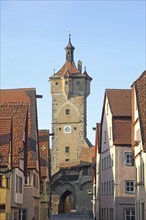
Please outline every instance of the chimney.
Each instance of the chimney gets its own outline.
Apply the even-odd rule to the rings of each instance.
[[[79,59],[78,64],[78,69],[82,75],[82,63]]]

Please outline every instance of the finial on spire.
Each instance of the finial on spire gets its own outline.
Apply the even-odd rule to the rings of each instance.
[[[84,67],[84,72],[86,72],[86,67]]]
[[[71,43],[71,34],[69,34],[69,40],[68,44],[65,48],[66,52],[66,60],[71,61],[73,61],[73,55],[74,49],[75,49]]]

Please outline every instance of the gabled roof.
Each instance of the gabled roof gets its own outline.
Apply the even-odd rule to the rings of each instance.
[[[140,76],[132,85],[132,87],[135,86],[135,89],[137,101],[138,110],[139,114],[140,124],[142,139],[143,146],[145,153],[146,151],[146,71],[144,71]]]
[[[0,90],[0,102],[3,103],[24,103],[28,105],[28,168],[36,168],[39,154],[37,148],[38,146],[37,141],[37,133],[38,129],[37,120],[37,115],[36,96],[36,89],[34,88],[24,88],[20,89],[4,89]]]
[[[103,105],[101,121],[100,137],[100,141],[99,154],[101,151],[102,131],[102,126],[106,105],[105,107],[106,97],[108,100],[110,109],[112,114],[113,126],[113,141],[115,145],[127,145],[131,144],[130,139],[131,141],[131,125],[130,127],[131,119],[131,89],[106,89],[105,92],[104,101]],[[124,135],[126,135],[126,136],[124,139]],[[126,130],[127,133],[125,133]]]
[[[11,118],[11,121],[6,121],[3,119],[0,121],[2,122],[1,127],[1,132],[2,137],[1,141],[2,146],[1,149],[1,153],[5,155],[7,163],[8,161],[8,155],[6,155],[6,150],[8,154],[9,151],[10,153],[10,148],[12,147],[11,155],[12,163],[12,167],[18,167],[19,165],[20,156],[19,153],[20,150],[24,151],[23,140],[25,128],[26,119],[27,115],[27,104],[23,103],[0,103],[0,117],[4,117],[7,118],[7,117]],[[10,140],[12,141],[11,146],[10,144]],[[7,133],[6,135],[6,131],[7,129]],[[4,123],[7,122],[6,124]],[[12,128],[11,126],[12,123]],[[12,133],[11,131],[12,129]]]
[[[129,89],[106,89],[105,93],[106,93],[113,116],[131,116],[131,90]]]
[[[113,139],[114,145],[131,145],[131,120],[127,119],[113,119]]]
[[[5,116],[7,117],[0,117],[0,154],[2,158],[2,163],[1,161],[0,166],[8,166],[8,161],[10,149],[11,137],[12,133],[11,135],[11,119],[12,121],[11,117]]]

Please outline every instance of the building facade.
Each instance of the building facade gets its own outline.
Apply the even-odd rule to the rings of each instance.
[[[99,153],[100,155],[99,159],[98,164],[100,168],[98,178],[99,187],[96,187],[98,191],[99,195],[100,220],[120,220],[135,219],[135,209],[134,205],[135,201],[135,176],[134,167],[132,163],[131,138],[131,90],[120,90],[118,89],[114,90],[106,90],[105,93],[101,122],[100,137]]]
[[[69,37],[69,44],[65,47],[66,53],[66,61],[62,68],[58,72],[53,74],[49,79],[51,87],[52,103],[52,131],[54,135],[52,142],[51,163],[52,175],[56,173],[59,169],[59,164],[63,162],[70,162],[75,160],[80,159],[83,146],[89,146],[90,144],[86,136],[86,119],[87,101],[87,97],[90,93],[90,85],[91,77],[87,74],[86,69],[82,74],[82,68],[81,61],[78,62],[78,69],[74,62],[74,47],[72,46],[70,36]]]
[[[11,211],[11,220],[23,220],[40,219],[40,170],[39,149],[38,134],[37,111],[37,106],[36,99],[37,97],[35,88],[29,88],[27,89],[10,89],[0,90],[1,102],[1,107],[4,111],[1,111],[2,116],[11,116],[13,124],[12,131],[12,139],[11,144],[12,150],[11,154],[12,162],[11,160],[12,165],[11,186],[11,205],[10,203]],[[10,115],[7,115],[6,106],[8,106],[8,113],[10,114],[10,109],[12,109]],[[24,109],[22,113],[22,108]],[[22,157],[19,156],[22,155]]]
[[[39,130],[39,137],[40,155],[40,163],[41,173],[40,190],[40,220],[48,220],[50,216],[51,203],[50,196],[50,186],[51,182],[50,173],[50,152],[49,135],[49,130]]]
[[[134,159],[136,178],[135,191],[135,198],[136,220],[142,220],[146,219],[146,71],[144,71],[138,79],[133,83],[132,88],[132,147]]]

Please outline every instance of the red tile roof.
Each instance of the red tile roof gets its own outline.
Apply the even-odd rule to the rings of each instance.
[[[113,119],[113,141],[115,145],[131,145],[131,120],[127,119]]]
[[[95,151],[95,147],[89,147],[91,148],[85,147],[83,147],[82,151],[81,158],[76,160],[67,162],[63,162],[59,164],[59,168],[75,167],[85,164],[91,164],[92,162],[92,158],[94,157]]]
[[[4,124],[4,120],[2,120],[1,129],[2,129],[1,132],[2,137],[6,136],[5,131],[6,129],[8,133],[7,134],[7,138],[2,138],[1,141],[2,146],[1,148],[2,152],[0,153],[5,154],[7,150],[8,153],[8,146],[5,145],[6,142],[9,146],[9,151],[10,149],[10,137],[11,139],[10,132],[12,128],[12,140],[11,144],[12,150],[11,154],[12,158],[12,167],[18,167],[19,165],[20,155],[18,154],[20,149],[24,151],[23,147],[23,140],[25,128],[26,119],[27,115],[27,105],[23,103],[0,103],[0,117],[11,117],[12,123],[12,127],[11,129],[11,124],[10,120],[9,123],[7,120],[7,124]],[[8,158],[5,160],[8,161]],[[9,155],[5,156],[8,157],[8,156]],[[7,127],[10,126],[9,128]]]
[[[146,151],[146,71],[144,71],[138,79],[134,82],[132,86],[136,86],[135,87],[137,102],[138,110],[139,114],[140,124],[142,139],[143,146],[145,153]]]
[[[38,153],[37,147],[38,149],[37,140],[37,128],[38,130],[37,123],[37,116],[36,97],[36,89],[34,88],[25,88],[23,89],[8,89],[0,90],[0,102],[3,103],[10,103],[21,102],[26,103],[28,106],[28,139],[29,137],[28,144],[28,168],[35,168],[37,167]]]
[[[11,118],[9,117],[0,117],[0,155],[1,155],[3,159],[1,163],[0,162],[0,166],[8,166],[8,161],[10,149],[11,139]]]
[[[106,94],[109,101],[109,103],[113,116],[131,116],[131,90],[129,89],[106,89]]]
[[[75,61],[66,61],[62,68],[56,73],[49,78],[53,78],[56,77],[68,76],[74,74],[80,74],[81,76],[81,74],[77,68],[74,62]]]

